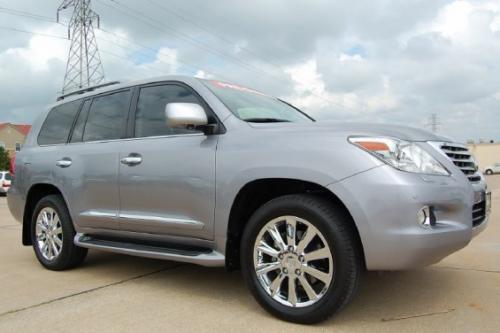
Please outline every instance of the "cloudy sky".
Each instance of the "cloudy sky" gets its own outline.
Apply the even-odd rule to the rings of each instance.
[[[92,6],[101,16],[101,30],[95,30],[107,80],[129,80],[176,73],[231,81],[287,99],[319,119],[334,119],[340,121],[366,121],[404,124],[426,128],[431,114],[436,113],[440,123],[439,132],[462,141],[469,139],[500,140],[500,0],[455,1],[435,0],[350,0],[261,0],[245,1],[223,0],[92,0]],[[0,122],[31,122],[41,110],[54,101],[62,86],[70,42],[66,39],[70,8],[61,14],[61,24],[54,23],[56,9],[63,0],[0,0]]]

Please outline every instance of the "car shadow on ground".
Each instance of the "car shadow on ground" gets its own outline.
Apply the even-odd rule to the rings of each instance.
[[[319,326],[329,326],[333,324],[347,324],[354,321],[384,322],[428,315],[451,312],[455,310],[453,304],[449,304],[450,295],[463,285],[460,280],[460,275],[455,271],[430,267],[418,270],[397,272],[365,272],[360,282],[360,287],[354,301],[341,312]],[[208,268],[188,264],[184,264],[105,253],[92,252],[82,269],[97,268],[113,263],[131,267],[146,266],[151,268],[151,273],[140,277],[140,284],[151,284],[146,287],[155,288],[157,292],[168,297],[173,289],[178,294],[193,297],[199,297],[234,306],[243,307],[246,311],[253,312],[256,317],[271,318],[253,299],[246,287],[239,271],[228,272],[223,268]]]

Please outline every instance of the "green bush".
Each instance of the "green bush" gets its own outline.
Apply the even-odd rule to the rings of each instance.
[[[10,159],[8,155],[8,153],[5,149],[5,148],[0,146],[0,170],[2,171],[9,170],[10,166]]]

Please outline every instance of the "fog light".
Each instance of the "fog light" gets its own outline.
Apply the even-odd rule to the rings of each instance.
[[[436,224],[436,220],[433,207],[428,206],[424,206],[418,211],[417,216],[417,221],[421,226],[425,228],[429,228],[435,225]]]

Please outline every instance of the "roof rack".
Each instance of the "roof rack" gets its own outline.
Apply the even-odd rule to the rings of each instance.
[[[121,83],[120,81],[113,81],[109,82],[81,89],[65,94],[62,95],[57,98],[57,101],[60,101],[70,96],[81,94],[85,94],[84,93],[93,91],[97,89]]]

